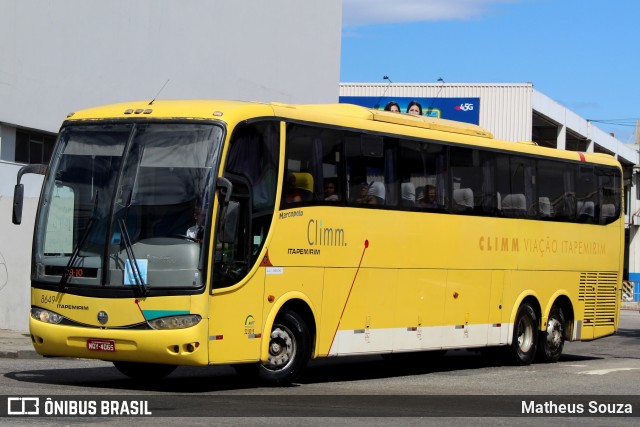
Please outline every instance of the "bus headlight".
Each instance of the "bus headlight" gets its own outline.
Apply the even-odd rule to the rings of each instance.
[[[148,324],[154,329],[162,330],[171,329],[182,329],[191,327],[196,325],[201,321],[201,316],[194,314],[187,315],[171,316],[156,319],[148,321]]]
[[[39,308],[31,308],[31,317],[36,320],[46,323],[55,324],[59,324],[63,320],[63,316],[48,310],[43,309]]]

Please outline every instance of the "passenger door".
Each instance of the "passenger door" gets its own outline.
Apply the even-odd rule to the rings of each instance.
[[[270,228],[275,204],[279,139],[279,123],[271,121],[263,121],[237,128],[232,136],[226,162],[224,177],[227,186],[231,187],[228,204],[219,196],[220,201],[213,254],[211,285],[212,298],[209,315],[209,345],[210,363],[229,363],[259,361],[262,339],[265,269],[259,267],[260,255]],[[227,221],[236,214],[237,224]]]

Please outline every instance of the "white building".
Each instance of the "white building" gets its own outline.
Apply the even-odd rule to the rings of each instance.
[[[25,163],[48,162],[59,126],[69,112],[92,106],[138,99],[228,99],[298,103],[330,103],[338,100],[341,23],[341,1],[303,2],[295,0],[249,1],[221,0],[136,0],[87,1],[83,0],[0,0],[0,217],[0,225],[0,329],[26,330],[28,321],[30,262],[34,210],[42,178],[26,174],[23,225],[16,226],[11,223],[12,199],[17,170]]]
[[[466,121],[477,124],[493,133],[495,138],[510,141],[534,141],[539,145],[566,150],[607,153],[616,157],[624,169],[627,250],[625,256],[625,277],[635,282],[635,301],[640,297],[640,209],[639,146],[623,143],[573,112],[535,89],[531,83],[517,84],[417,83],[340,83],[340,101],[381,108],[389,101],[397,101],[403,110],[411,100],[418,100],[423,106],[425,114],[450,119]]]

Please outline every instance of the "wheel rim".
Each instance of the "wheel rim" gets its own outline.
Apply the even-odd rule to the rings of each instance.
[[[519,349],[524,353],[526,353],[530,350],[534,343],[533,334],[533,322],[529,317],[521,318],[518,323],[517,336],[517,340]]]
[[[296,354],[295,337],[289,329],[281,325],[275,325],[270,337],[269,350],[269,355],[267,361],[264,365],[267,369],[274,370],[281,370],[286,368],[294,359]]]
[[[551,349],[555,349],[559,348],[562,343],[562,324],[558,319],[554,318],[550,318],[547,325],[547,344]]]

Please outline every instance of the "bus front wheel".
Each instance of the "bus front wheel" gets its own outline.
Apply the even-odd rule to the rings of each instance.
[[[513,358],[513,362],[518,365],[527,365],[531,363],[535,357],[538,340],[538,323],[537,316],[534,310],[528,303],[524,303],[519,308],[515,320],[511,347],[511,351]]]
[[[133,379],[148,380],[159,380],[171,374],[177,367],[176,365],[146,363],[134,362],[124,362],[114,361],[113,364],[121,373]]]
[[[268,360],[260,365],[258,370],[260,379],[273,384],[288,384],[294,381],[301,373],[311,356],[311,335],[303,319],[295,312],[286,309],[279,313],[275,320],[270,336]]]
[[[541,362],[550,363],[554,363],[558,361],[562,353],[564,344],[565,318],[561,307],[553,306],[550,312],[545,331],[540,334],[537,357]]]

